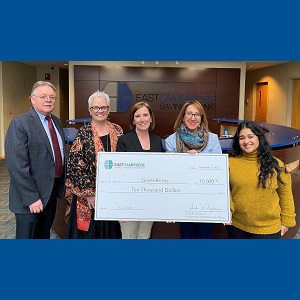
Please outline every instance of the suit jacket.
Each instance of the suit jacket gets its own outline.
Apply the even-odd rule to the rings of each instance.
[[[146,150],[143,150],[135,130],[130,131],[130,132],[119,137],[116,150],[118,152],[143,152]],[[162,143],[161,138],[153,133],[149,132],[150,140],[150,152],[163,152]]]
[[[5,142],[5,157],[8,170],[10,177],[9,200],[9,209],[15,213],[31,213],[28,206],[40,199],[45,207],[50,197],[55,179],[55,163],[51,145],[46,132],[42,124],[38,115],[33,108],[30,111],[19,116],[12,120],[7,131]],[[60,185],[58,197],[63,198],[65,190],[66,161],[65,138],[61,120],[52,114],[52,119],[62,138],[64,150],[64,164],[63,173],[60,179]]]

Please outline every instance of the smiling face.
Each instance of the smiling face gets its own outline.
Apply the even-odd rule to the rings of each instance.
[[[109,114],[109,108],[106,99],[102,97],[97,97],[93,99],[92,98],[91,104],[89,110],[89,112],[93,120],[96,121],[100,122],[106,120]]]
[[[51,114],[54,108],[55,104],[56,94],[55,92],[50,86],[46,85],[42,85],[38,87],[34,90],[34,91],[30,97],[32,105],[38,112],[46,116]]]
[[[248,128],[245,128],[241,130],[239,136],[239,143],[240,147],[243,151],[247,153],[251,153],[257,150],[259,145],[259,140],[257,136]]]
[[[137,131],[148,131],[152,121],[152,119],[150,115],[150,113],[147,107],[143,106],[137,110],[134,114],[133,123],[134,124]]]
[[[186,127],[188,130],[193,132],[197,130],[200,127],[202,114],[199,111],[195,105],[188,105],[185,112],[183,119],[184,122]]]

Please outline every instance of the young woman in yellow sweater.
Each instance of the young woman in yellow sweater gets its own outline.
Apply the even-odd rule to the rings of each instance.
[[[232,150],[229,154],[229,172],[231,207],[232,217],[231,224],[226,227],[229,237],[233,239],[280,239],[288,230],[288,228],[296,225],[294,201],[292,193],[291,180],[291,176],[282,161],[272,155],[270,147],[263,132],[260,129],[254,121],[244,121],[239,124],[232,143]]]

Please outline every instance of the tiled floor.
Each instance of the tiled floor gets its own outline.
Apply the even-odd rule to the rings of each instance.
[[[300,228],[299,230],[293,238],[294,239],[300,239]]]
[[[8,210],[8,200],[9,180],[9,176],[6,168],[5,161],[0,159],[0,239],[14,239],[15,237],[15,221],[14,214]],[[51,232],[51,239],[60,239],[60,238],[57,233],[53,230]]]

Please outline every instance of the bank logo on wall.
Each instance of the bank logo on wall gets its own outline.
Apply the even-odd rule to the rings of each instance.
[[[151,103],[158,103],[161,110],[180,110],[184,104],[188,101],[192,100],[196,100],[200,102],[205,110],[210,111],[215,110],[215,106],[216,96],[214,93],[208,94],[197,93],[191,94],[155,93],[140,93],[133,95],[126,82],[108,82],[107,86],[105,87],[104,92],[110,95],[111,105],[111,111],[120,112],[127,112],[129,108],[134,100],[139,101],[145,101]]]
[[[125,82],[109,82],[103,91],[110,95],[110,99],[113,107],[115,103],[115,108],[116,112],[127,112],[127,111],[131,105],[134,100],[134,96],[128,86]]]

